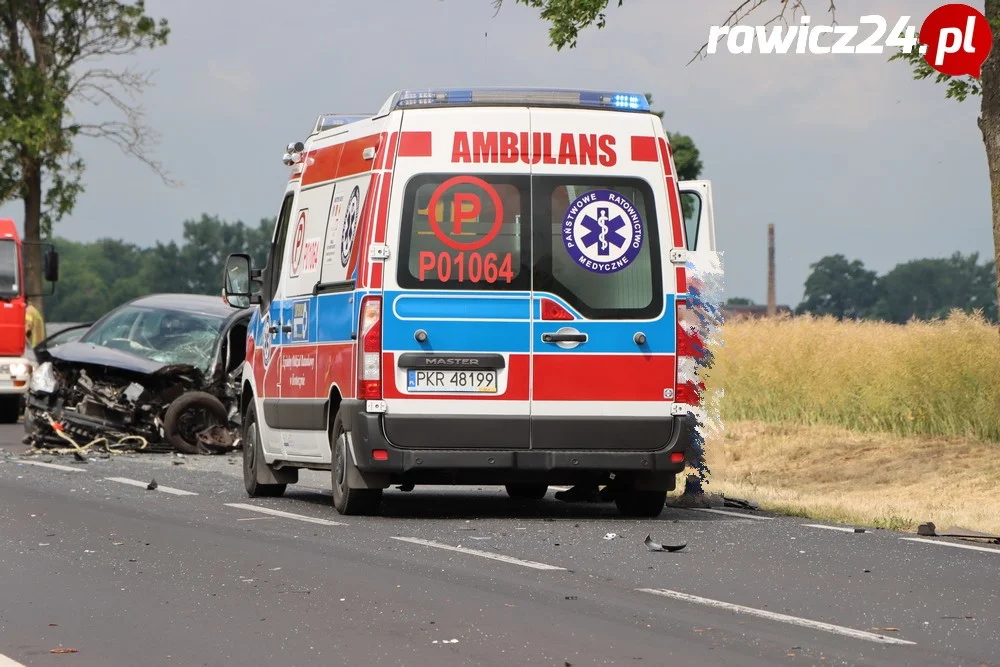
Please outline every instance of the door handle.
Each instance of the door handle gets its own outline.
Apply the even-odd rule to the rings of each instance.
[[[278,332],[278,326],[276,325],[271,325],[268,330],[271,335],[276,335]]]
[[[282,325],[281,330],[283,333],[290,334],[292,331],[292,326],[290,325]]]
[[[583,333],[567,333],[551,332],[542,334],[542,341],[548,343],[572,342],[583,343],[587,342],[588,338],[587,334]]]

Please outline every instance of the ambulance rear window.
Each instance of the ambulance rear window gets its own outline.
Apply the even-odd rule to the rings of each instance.
[[[656,317],[662,311],[665,289],[662,274],[656,212],[651,187],[644,180],[628,178],[567,177],[534,177],[534,290],[551,292],[563,298],[588,319],[643,319]]]
[[[527,265],[530,249],[530,237],[527,231],[530,207],[530,183],[528,178],[520,176],[482,175],[427,174],[415,177],[407,184],[402,214],[401,247],[397,281],[401,287],[423,289],[496,290],[530,290],[530,271]]]

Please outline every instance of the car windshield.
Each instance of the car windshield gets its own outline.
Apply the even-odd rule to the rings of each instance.
[[[79,341],[126,352],[142,358],[168,365],[179,364],[189,364],[207,373],[212,363],[216,345],[223,329],[225,319],[208,314],[148,308],[139,306],[126,306],[114,312],[102,322],[96,324],[81,337]]]
[[[9,297],[18,295],[20,290],[19,279],[19,268],[17,248],[14,240],[0,240],[0,296]]]

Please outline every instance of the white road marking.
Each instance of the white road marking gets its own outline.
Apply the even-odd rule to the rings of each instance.
[[[541,563],[523,560],[495,553],[476,550],[463,547],[457,547],[436,542],[416,538],[392,536],[392,539],[405,542],[478,556],[507,563],[540,570],[565,570],[565,568]]]
[[[24,460],[20,460],[18,463],[37,466],[72,472],[85,472],[85,469],[78,467],[74,467],[36,461]]]
[[[275,516],[298,520],[306,522],[329,526],[348,525],[341,522],[339,522],[292,513],[265,507],[261,507],[242,503],[228,503],[224,506],[247,510]]]
[[[104,478],[107,480],[138,487],[145,489],[148,487],[148,483],[127,478],[117,477]],[[160,485],[159,484],[155,490],[164,492],[170,494],[182,496],[194,496],[198,495],[197,493]]]
[[[737,517],[754,520],[772,520],[773,517],[756,516],[754,515],[715,509],[701,508],[689,508],[698,511],[705,512]]]
[[[1000,554],[1000,549],[980,546],[962,544],[919,538],[914,538],[902,537],[901,540],[931,544],[979,551],[997,554]]]
[[[801,524],[802,526],[823,529],[832,530],[850,533],[855,533],[855,529],[853,527],[849,527],[835,526],[819,524]],[[858,534],[868,534],[867,530],[863,532]]]
[[[914,645],[915,642],[812,620],[710,599],[665,589],[652,589],[642,588],[636,590],[678,600],[694,603],[790,624],[884,644],[891,644]]]
[[[7,657],[0,653],[0,667],[26,667],[21,663],[17,662]]]

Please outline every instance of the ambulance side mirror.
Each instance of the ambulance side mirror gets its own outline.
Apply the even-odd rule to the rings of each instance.
[[[43,255],[43,267],[44,279],[49,282],[57,282],[59,274],[59,255],[52,247]]]
[[[259,272],[252,271],[250,255],[243,253],[233,253],[227,258],[224,275],[223,295],[227,303],[234,308],[245,308],[254,303],[260,303],[259,288],[255,294],[254,287],[260,287]]]

